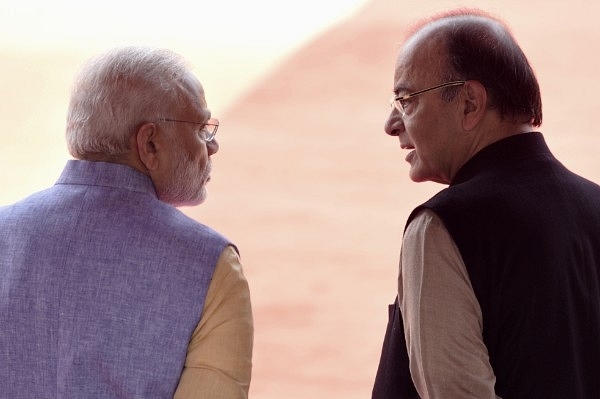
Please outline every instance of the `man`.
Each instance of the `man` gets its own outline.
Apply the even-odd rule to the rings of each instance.
[[[167,50],[133,47],[115,49],[90,61],[81,71],[75,83],[68,111],[66,133],[69,150],[76,159],[68,162],[56,185],[0,211],[0,398],[247,398],[251,371],[253,327],[249,292],[236,247],[220,234],[180,213],[174,206],[199,204],[204,200],[211,169],[211,157],[219,148],[214,136],[219,124],[207,107],[203,88],[181,57]]]
[[[600,187],[568,171],[552,156],[541,133],[534,131],[542,122],[540,91],[531,66],[504,24],[480,11],[456,11],[434,18],[413,31],[399,53],[395,69],[393,108],[384,128],[387,134],[398,137],[401,148],[409,150],[410,177],[414,182],[431,181],[450,185],[413,211],[408,219],[402,243],[397,303],[390,308],[390,319],[372,397],[377,398],[545,398],[599,398],[600,390]]]

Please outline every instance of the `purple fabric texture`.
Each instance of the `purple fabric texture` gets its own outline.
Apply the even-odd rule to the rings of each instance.
[[[0,208],[0,398],[22,399],[41,398],[171,398],[179,380],[191,335],[200,320],[206,294],[219,255],[229,242],[215,231],[189,218],[175,208],[158,200],[151,179],[126,165],[72,160],[68,162],[56,185],[10,206]]]

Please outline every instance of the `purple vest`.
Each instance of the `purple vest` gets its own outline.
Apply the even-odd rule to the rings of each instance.
[[[103,162],[69,161],[56,185],[11,206],[0,208],[0,397],[13,399],[48,398],[172,398],[182,371],[190,338],[201,317],[205,298],[217,260],[228,241],[216,232],[186,216],[175,208],[158,200],[151,179],[127,166]]]

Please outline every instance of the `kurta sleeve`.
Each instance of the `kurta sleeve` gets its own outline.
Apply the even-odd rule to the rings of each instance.
[[[184,369],[174,399],[247,399],[251,376],[253,335],[253,322],[248,283],[244,276],[238,254],[233,247],[229,246],[224,249],[219,259],[214,272],[212,281],[209,287],[201,320],[193,333],[189,346]]]
[[[466,268],[458,249],[438,216],[430,210],[424,210],[413,219],[407,228],[403,239],[399,280],[399,300],[403,319],[412,379],[422,399],[444,398],[448,399],[459,398],[496,399],[494,391],[495,377],[482,336],[482,316],[480,307],[472,288]]]

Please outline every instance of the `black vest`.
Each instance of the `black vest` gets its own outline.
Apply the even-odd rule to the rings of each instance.
[[[421,209],[429,208],[439,215],[457,245],[466,266],[483,315],[483,336],[496,377],[496,394],[504,399],[566,398],[573,399],[600,398],[600,187],[570,172],[552,156],[540,132],[513,136],[486,147],[464,165],[447,188],[413,211],[408,220],[407,225]],[[402,322],[399,316],[396,324],[391,319],[373,392],[373,398],[414,398],[419,396],[407,394],[401,397],[399,389],[409,392],[415,388],[406,372],[408,361],[405,348],[391,347],[390,342],[404,342]]]

